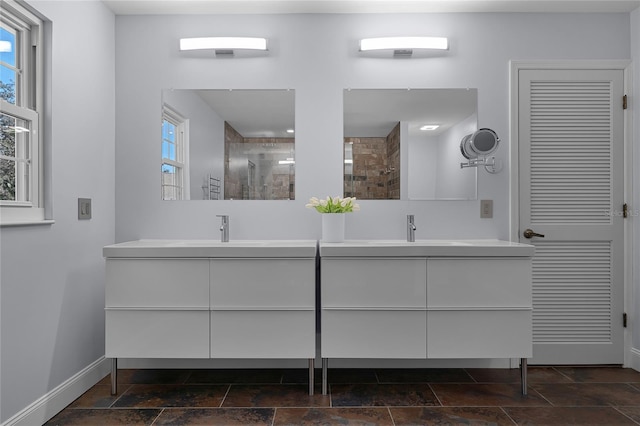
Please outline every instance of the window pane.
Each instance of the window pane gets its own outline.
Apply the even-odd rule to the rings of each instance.
[[[169,149],[169,143],[163,140],[162,145],[162,158],[165,159],[170,158],[168,157]]]
[[[0,98],[5,100],[8,102],[15,104],[16,92],[16,88],[15,84],[16,80],[16,73],[15,69],[16,63],[16,39],[15,34],[3,26],[0,30]]]
[[[162,200],[177,200],[178,195],[177,180],[177,167],[167,164],[162,164]]]
[[[0,159],[0,200],[7,201],[16,201],[16,161],[5,159]]]
[[[163,122],[163,139],[168,141],[170,142],[174,142],[175,140],[175,125],[165,120]]]
[[[0,200],[9,201],[30,201],[32,197],[31,190],[31,162],[30,122],[26,120],[18,119],[7,114],[0,113],[0,157],[2,160],[0,167]]]
[[[15,141],[16,131],[16,120],[14,117],[4,114],[0,114],[0,155],[4,156],[15,157],[16,155],[16,145]]]

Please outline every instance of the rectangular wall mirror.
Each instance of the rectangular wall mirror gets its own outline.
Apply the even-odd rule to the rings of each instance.
[[[293,90],[254,90],[164,89],[162,95],[161,179],[162,200],[286,200],[295,199],[295,171],[294,100],[295,94]]]
[[[477,168],[461,168],[459,164],[465,160],[460,151],[460,140],[477,129],[477,89],[346,89],[344,93],[344,195],[364,199],[454,200],[472,200],[477,198]],[[400,160],[403,152],[407,153],[407,170],[402,172]],[[405,192],[401,187],[402,183],[408,185]]]

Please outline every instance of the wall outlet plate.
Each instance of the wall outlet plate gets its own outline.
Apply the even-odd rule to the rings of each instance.
[[[492,218],[493,216],[493,200],[481,200],[480,205],[480,218]]]
[[[91,210],[91,199],[89,198],[78,198],[78,219],[81,220],[86,220],[91,219],[92,215]]]

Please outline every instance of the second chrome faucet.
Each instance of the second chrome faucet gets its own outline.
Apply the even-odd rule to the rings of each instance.
[[[407,241],[410,242],[415,242],[415,232],[417,228],[416,227],[414,223],[414,215],[407,215]]]
[[[229,216],[227,215],[218,215],[216,216],[221,218],[221,224],[220,228],[221,234],[221,242],[229,242]]]

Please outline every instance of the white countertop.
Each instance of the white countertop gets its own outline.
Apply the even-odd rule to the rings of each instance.
[[[224,243],[217,240],[183,240],[179,239],[165,240],[144,239],[105,246],[103,250],[103,256],[109,258],[242,258],[250,257],[255,258],[315,258],[317,251],[317,240],[234,240]]]
[[[531,245],[499,240],[483,239],[479,240],[417,240],[413,242],[408,242],[404,240],[346,240],[341,243],[330,243],[320,242],[320,257],[357,257],[361,256],[372,257],[496,257],[530,257],[534,255],[535,247]]]
[[[290,258],[312,258],[316,256],[318,242],[314,240],[235,240],[223,243],[218,240],[183,240],[179,239],[167,240],[144,239],[106,246],[102,249],[104,257],[113,258]],[[325,257],[476,257],[532,257],[535,250],[535,246],[499,240],[483,239],[481,240],[418,240],[414,242],[408,242],[404,240],[347,240],[341,243],[319,243],[320,256]]]

